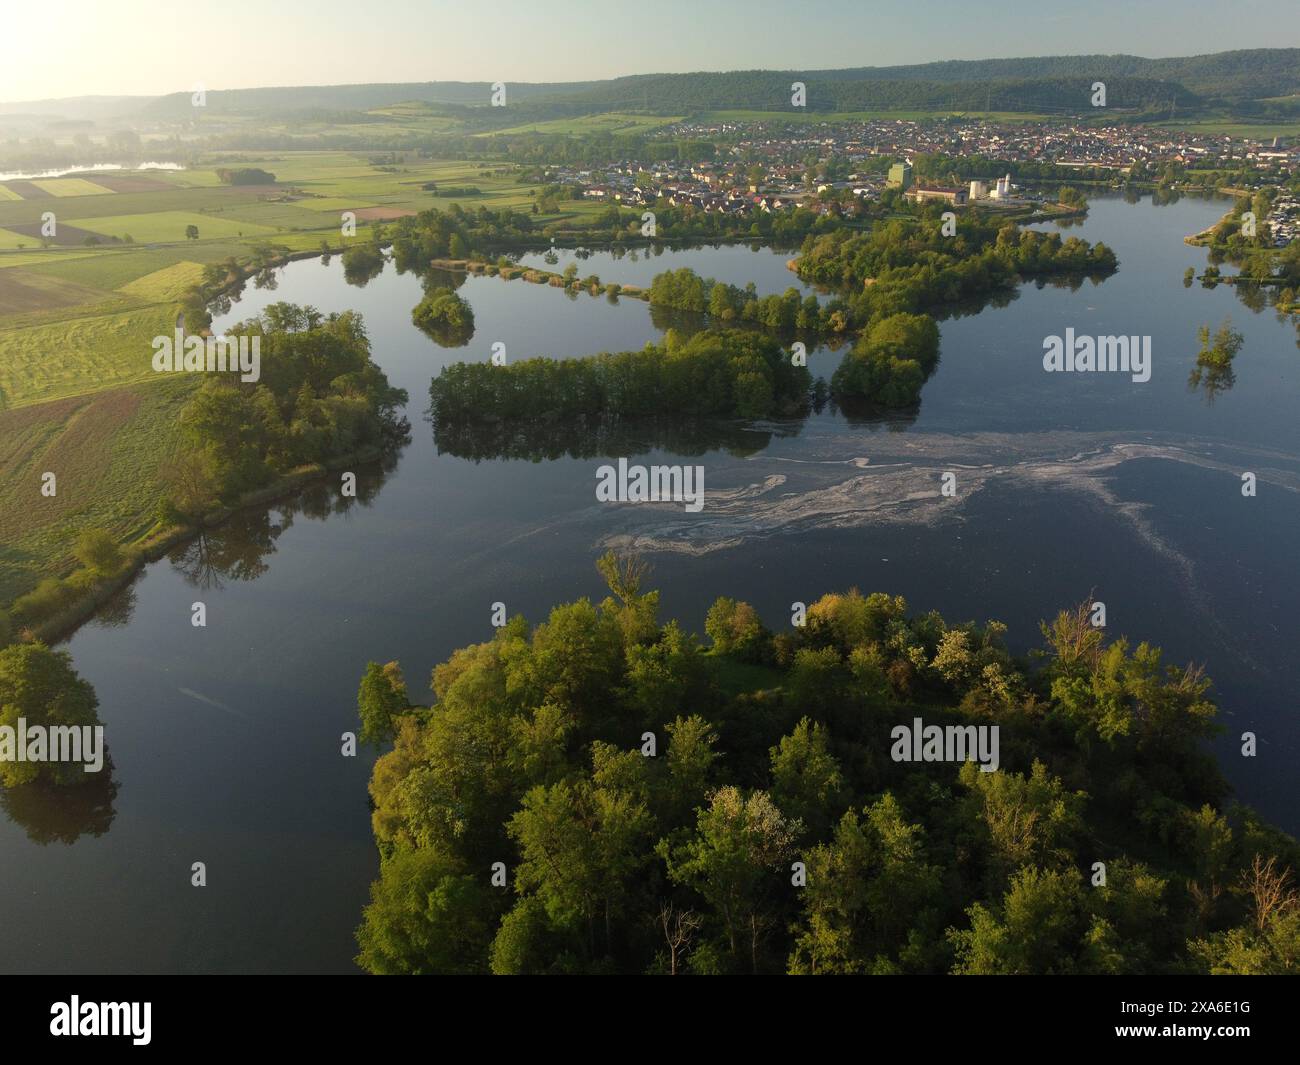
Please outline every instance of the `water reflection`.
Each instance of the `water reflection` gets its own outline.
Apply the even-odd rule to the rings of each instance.
[[[678,455],[695,456],[720,449],[739,459],[764,451],[774,438],[797,437],[803,426],[803,419],[765,423],[761,427],[735,422],[664,420],[629,423],[582,425],[558,421],[521,424],[501,422],[458,423],[433,423],[433,436],[437,452],[478,462],[495,459],[555,460],[566,457],[582,459],[636,454],[654,450],[665,450]]]
[[[382,251],[372,245],[357,245],[346,250],[342,256],[344,278],[347,284],[362,289],[372,280],[380,275],[386,266],[387,260]]]
[[[267,572],[279,537],[292,527],[297,516],[319,521],[373,504],[397,464],[397,455],[388,455],[382,460],[358,465],[352,472],[356,473],[355,495],[344,494],[340,478],[310,482],[295,494],[267,509],[255,508],[238,511],[222,524],[201,530],[196,536],[174,548],[167,556],[173,567],[190,585],[200,589],[221,589],[227,581],[239,582],[256,580]]]
[[[70,845],[83,836],[100,837],[109,831],[115,816],[114,804],[119,786],[113,778],[113,762],[106,750],[102,768],[95,774],[86,773],[86,782],[69,786],[57,786],[41,782],[0,789],[0,808],[12,821],[23,829],[30,840],[42,846],[57,842]]]

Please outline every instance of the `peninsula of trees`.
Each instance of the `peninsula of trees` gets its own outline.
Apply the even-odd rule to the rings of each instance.
[[[1295,973],[1300,964],[1299,846],[1245,808],[1226,803],[1226,782],[1200,746],[1216,729],[1208,681],[1194,668],[1168,665],[1154,646],[1105,639],[1081,606],[1042,626],[1046,655],[1035,669],[1007,652],[1002,624],[951,624],[934,613],[910,616],[901,597],[830,593],[808,607],[805,625],[769,632],[751,606],[723,597],[707,614],[708,650],[676,622],[663,623],[640,566],[608,554],[598,562],[613,594],[597,605],[585,599],[557,607],[536,627],[516,615],[488,642],[462,648],[432,672],[433,706],[414,705],[398,663],[369,666],[358,695],[364,737],[393,747],[376,762],[370,786],[381,868],[358,932],[360,965],[374,973],[857,973],[1054,974]],[[918,717],[935,724],[1000,728],[1000,769],[982,773],[973,762],[901,762],[891,759],[891,730]]]
[[[362,317],[354,312],[322,314],[313,307],[280,302],[269,305],[260,315],[227,331],[227,335],[257,338],[260,349],[260,380],[245,383],[237,373],[210,374],[181,413],[183,450],[165,474],[170,490],[162,504],[164,518],[192,521],[217,505],[233,505],[243,494],[262,488],[296,468],[387,449],[405,440],[410,427],[397,411],[408,400],[404,390],[392,387],[372,356]]]

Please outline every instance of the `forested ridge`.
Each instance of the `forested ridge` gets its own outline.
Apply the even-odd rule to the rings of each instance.
[[[708,649],[676,622],[663,623],[640,565],[609,553],[598,562],[612,595],[557,606],[539,626],[513,616],[489,641],[460,649],[432,672],[433,706],[414,705],[398,663],[369,665],[358,694],[364,738],[391,747],[375,764],[370,789],[381,868],[358,932],[359,964],[374,973],[1295,973],[1300,965],[1300,902],[1294,886],[1297,842],[1226,800],[1227,786],[1203,744],[1217,729],[1208,680],[1195,668],[1166,664],[1158,649],[1092,628],[1086,606],[1064,611],[1042,627],[1043,654],[1030,663],[1008,653],[1001,624],[950,624],[936,614],[910,615],[901,597],[848,591],[809,604],[804,625],[767,629],[749,605],[720,598],[707,614]],[[891,730],[919,718],[928,724],[998,726],[1000,768],[985,773],[973,762],[900,762],[891,757]]]
[[[1182,112],[1207,104],[1251,105],[1300,92],[1300,49],[1267,48],[1154,59],[1129,55],[1072,55],[949,61],[907,65],[819,70],[765,70],[632,75],[601,81],[558,83],[509,83],[510,116],[487,107],[492,90],[491,82],[443,82],[289,87],[209,91],[207,105],[213,113],[297,117],[313,111],[346,112],[353,122],[375,108],[410,101],[423,101],[449,115],[509,125],[525,117],[546,117],[631,109],[674,115],[709,109],[790,110],[790,81],[802,80],[809,89],[808,108],[813,111],[906,109],[1088,112],[1092,81],[1105,80],[1111,107],[1167,109],[1173,101]],[[177,93],[155,98],[121,101],[123,113],[138,112],[142,117],[167,118],[189,113],[190,93]]]

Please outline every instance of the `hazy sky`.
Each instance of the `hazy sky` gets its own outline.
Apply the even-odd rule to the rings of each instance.
[[[227,0],[217,2],[133,0],[7,0],[0,21],[5,50],[0,66],[0,102],[84,95],[126,95],[246,87],[433,80],[506,81],[586,80],[635,73],[766,68],[809,69],[1046,54],[1130,53],[1151,57],[1197,54],[1240,48],[1300,46],[1300,6],[1293,0],[1035,0],[634,0],[565,0],[559,3],[524,0]]]

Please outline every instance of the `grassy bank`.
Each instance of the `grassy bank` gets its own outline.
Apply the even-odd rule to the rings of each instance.
[[[131,582],[148,563],[155,561],[206,530],[220,526],[241,510],[265,506],[288,497],[335,471],[380,458],[379,450],[369,449],[325,464],[312,464],[295,469],[273,483],[241,497],[236,504],[209,512],[194,524],[155,525],[142,538],[126,547],[122,566],[110,573],[98,573],[83,567],[60,579],[43,582],[37,591],[14,600],[10,622],[14,637],[51,643],[69,636]]]

